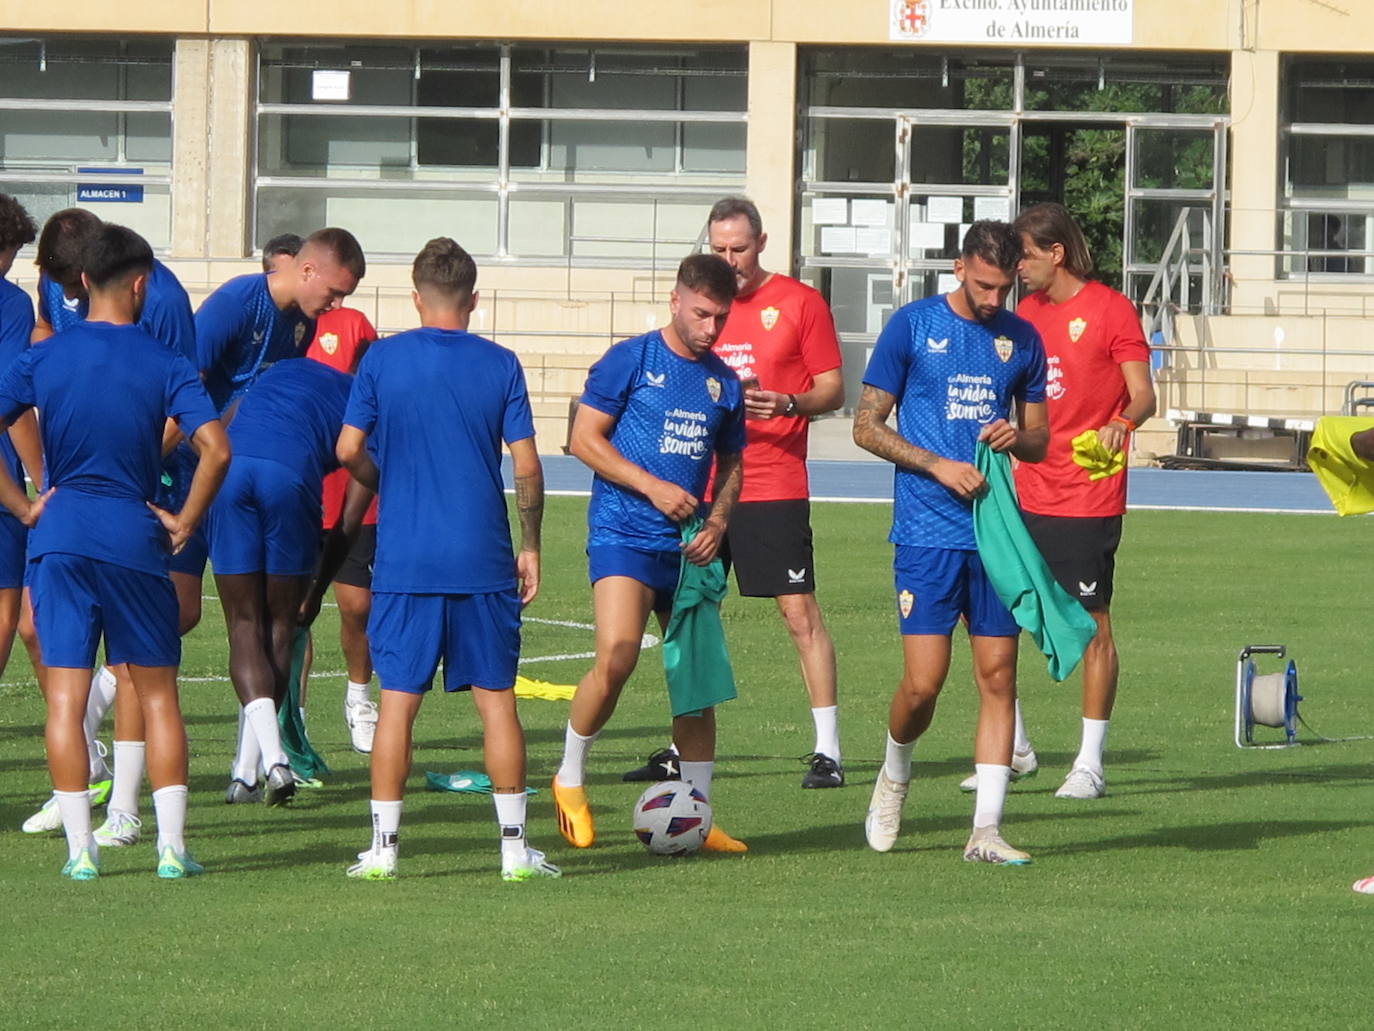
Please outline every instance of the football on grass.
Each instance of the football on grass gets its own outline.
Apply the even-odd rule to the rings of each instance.
[[[683,855],[693,853],[700,848],[710,830],[712,818],[710,805],[703,794],[684,781],[668,781],[653,785],[641,795],[634,808],[634,831],[643,844],[653,853],[663,855]]]

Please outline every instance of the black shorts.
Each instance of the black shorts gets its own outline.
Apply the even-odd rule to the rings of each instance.
[[[776,597],[782,595],[815,593],[815,581],[809,499],[737,503],[733,511],[720,553],[728,571],[733,564],[740,595],[750,597]]]
[[[363,524],[333,582],[370,590],[372,582],[372,571],[376,547],[376,524]],[[328,531],[324,531],[322,542],[327,539]]]
[[[1089,611],[1105,611],[1109,607],[1113,592],[1115,555],[1121,539],[1122,517],[1061,517],[1022,512],[1024,522],[1043,558],[1060,585]]]

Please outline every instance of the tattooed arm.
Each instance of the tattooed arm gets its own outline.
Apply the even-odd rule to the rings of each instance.
[[[544,482],[541,463],[536,449],[534,437],[530,437],[510,444],[512,458],[516,503],[521,532],[521,542],[517,560],[517,569],[522,606],[529,604],[538,593],[540,582],[540,564],[541,532],[544,507]]]
[[[888,424],[887,420],[896,402],[895,396],[871,385],[864,384],[855,412],[852,431],[854,442],[866,450],[899,466],[933,478],[959,497],[967,499],[979,494],[985,483],[984,478],[972,464],[947,459],[910,443]]]

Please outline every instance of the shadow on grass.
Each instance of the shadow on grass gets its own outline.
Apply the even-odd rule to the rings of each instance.
[[[1076,854],[1164,847],[1185,849],[1198,852],[1254,850],[1266,841],[1327,833],[1374,826],[1374,821],[1364,820],[1339,821],[1323,820],[1256,820],[1181,826],[1158,827],[1148,832],[1059,847],[1054,850],[1056,854]]]

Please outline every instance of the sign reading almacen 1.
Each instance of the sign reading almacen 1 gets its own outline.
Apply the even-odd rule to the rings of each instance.
[[[894,41],[1042,45],[1130,44],[1133,38],[1133,0],[889,0],[889,38]]]

